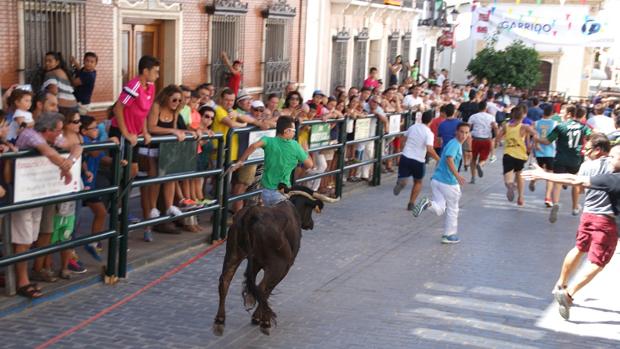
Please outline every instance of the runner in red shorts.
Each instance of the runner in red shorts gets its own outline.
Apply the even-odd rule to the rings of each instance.
[[[578,176],[567,174],[555,174],[547,172],[537,166],[535,170],[525,171],[522,175],[527,178],[534,179],[544,179],[563,184],[581,185],[587,187],[583,212],[577,233],[575,247],[568,252],[564,260],[559,278],[553,292],[555,298],[559,305],[559,312],[564,319],[568,319],[573,301],[573,296],[593,279],[609,262],[613,256],[618,240],[616,224],[614,214],[617,214],[618,195],[620,188],[616,188],[614,184],[599,183],[601,177],[606,177],[612,172],[620,172],[620,147],[616,146],[611,151],[611,157],[607,157],[610,147],[610,143],[606,136],[601,134],[593,134],[590,140],[586,145],[586,155],[593,161],[586,161],[580,167]],[[566,284],[580,263],[585,254],[589,262],[585,273],[579,276],[569,288]]]
[[[497,134],[497,125],[493,116],[486,112],[487,106],[486,101],[479,102],[478,108],[479,112],[473,115],[469,118],[469,122],[472,127],[471,133],[472,137],[472,144],[471,173],[472,177],[470,183],[475,184],[476,173],[480,177],[484,176],[482,168],[486,162],[492,149],[492,143],[493,133]]]

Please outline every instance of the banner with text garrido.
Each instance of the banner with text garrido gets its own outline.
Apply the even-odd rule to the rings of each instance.
[[[520,5],[518,6],[477,6],[472,13],[472,36],[476,39],[485,39],[498,31],[500,35],[504,35],[516,40],[521,40],[527,43],[567,46],[607,47],[614,44],[614,31],[609,22],[602,17],[595,17],[587,15],[587,11],[584,7],[568,6]]]

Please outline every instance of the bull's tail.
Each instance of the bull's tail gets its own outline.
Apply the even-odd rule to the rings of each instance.
[[[260,292],[256,284],[256,273],[253,272],[254,247],[252,235],[253,231],[252,227],[257,223],[259,212],[255,212],[255,207],[249,207],[245,214],[243,215],[242,220],[243,232],[241,240],[242,240],[248,254],[244,285],[242,295],[247,312],[251,310],[255,307],[257,299],[259,302],[263,297],[259,294]]]

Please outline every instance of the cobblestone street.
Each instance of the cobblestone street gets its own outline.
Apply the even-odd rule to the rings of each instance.
[[[227,305],[227,325],[224,337],[215,337],[210,330],[217,306],[217,283],[224,253],[224,245],[189,264],[184,263],[207,247],[195,248],[153,265],[132,271],[127,279],[114,286],[96,285],[0,319],[3,348],[37,347],[43,345],[53,348],[434,348],[616,348],[620,337],[620,302],[617,298],[619,263],[618,256],[594,282],[577,295],[569,323],[561,319],[550,292],[557,278],[562,259],[573,244],[578,219],[567,210],[568,191],[563,192],[563,206],[556,224],[550,224],[540,191],[526,193],[526,207],[520,208],[505,200],[499,161],[489,166],[477,184],[464,186],[459,222],[460,245],[443,245],[439,243],[444,219],[425,211],[417,220],[405,209],[409,186],[398,198],[392,195],[393,179],[383,179],[383,185],[348,192],[341,202],[329,206],[315,220],[315,230],[304,232],[301,250],[294,266],[272,296],[272,307],[278,315],[278,323],[269,336],[264,336],[252,325],[240,297],[244,264],[240,267],[230,290]],[[429,193],[429,186],[425,184],[424,193]]]

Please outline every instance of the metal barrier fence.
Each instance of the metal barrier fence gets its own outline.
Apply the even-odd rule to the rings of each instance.
[[[108,150],[112,159],[112,182],[108,187],[82,191],[10,204],[0,208],[0,217],[4,216],[2,227],[2,256],[0,260],[0,268],[6,268],[5,285],[8,294],[15,294],[15,275],[13,269],[8,267],[16,263],[68,249],[86,245],[90,243],[108,239],[108,251],[104,282],[113,284],[118,277],[125,278],[127,273],[127,256],[129,232],[147,226],[164,223],[207,212],[213,212],[211,241],[225,238],[226,234],[229,205],[240,200],[246,200],[261,193],[260,188],[236,195],[230,193],[232,175],[226,176],[226,172],[233,163],[232,144],[233,137],[238,134],[252,133],[256,136],[266,132],[255,127],[229,129],[226,135],[218,134],[211,136],[203,135],[201,140],[215,140],[219,143],[216,149],[215,168],[203,171],[193,171],[146,178],[130,178],[130,165],[121,167],[121,159],[126,160],[128,164],[132,162],[133,147],[127,142],[123,155],[117,143],[109,142],[85,145],[82,151]],[[63,202],[90,198],[108,195],[110,202],[108,230],[43,247],[34,248],[24,253],[13,254],[11,243],[10,213],[26,209],[46,206]],[[328,124],[338,128],[336,143],[313,146],[311,134],[309,138],[309,153],[330,150],[334,150],[338,153],[334,159],[337,163],[336,169],[292,179],[294,184],[318,179],[328,176],[335,176],[335,195],[341,198],[345,172],[364,166],[373,165],[372,185],[379,185],[381,180],[381,167],[382,161],[400,156],[400,151],[389,154],[383,154],[384,144],[391,142],[393,138],[404,135],[409,126],[413,124],[415,112],[387,114],[390,124],[388,132],[384,132],[384,124],[373,115],[356,120],[370,120],[366,122],[356,122],[355,134],[360,133],[352,140],[347,140],[346,126],[349,118],[305,121],[297,125],[297,137],[302,127],[311,128],[315,125]],[[185,212],[178,216],[164,215],[157,218],[145,219],[137,223],[129,224],[129,197],[132,189],[155,184],[205,177],[216,177],[213,184],[216,202],[208,206]],[[374,142],[374,156],[369,159],[350,164],[345,164],[346,146]],[[18,159],[39,156],[36,151],[20,151],[20,152],[0,154],[0,159]],[[157,144],[179,141],[176,136],[158,136],[152,138],[151,143]],[[264,159],[260,157],[255,157],[244,162],[244,166],[262,164]],[[184,142],[197,141],[188,137]],[[139,139],[137,144],[144,144],[144,139]],[[275,130],[267,131],[275,135]],[[255,142],[261,138],[253,137]],[[365,123],[365,127],[356,127]]]
[[[84,152],[100,150],[109,150],[112,157],[112,184],[105,188],[89,190],[14,203],[0,208],[0,216],[4,214],[2,240],[3,244],[2,255],[0,259],[0,267],[4,267],[70,248],[86,245],[90,243],[108,239],[108,252],[107,265],[105,269],[106,281],[110,278],[114,278],[116,271],[116,261],[117,241],[119,236],[117,203],[119,198],[120,156],[118,145],[112,142],[86,145],[82,148]],[[63,202],[98,197],[103,195],[109,195],[111,208],[108,230],[68,241],[37,248],[18,254],[13,254],[11,240],[11,225],[10,214],[17,211],[34,208],[42,207]],[[6,268],[5,279],[5,290],[8,295],[14,295],[16,287],[14,268]],[[30,150],[0,154],[0,159],[23,159],[40,155],[35,150]]]

